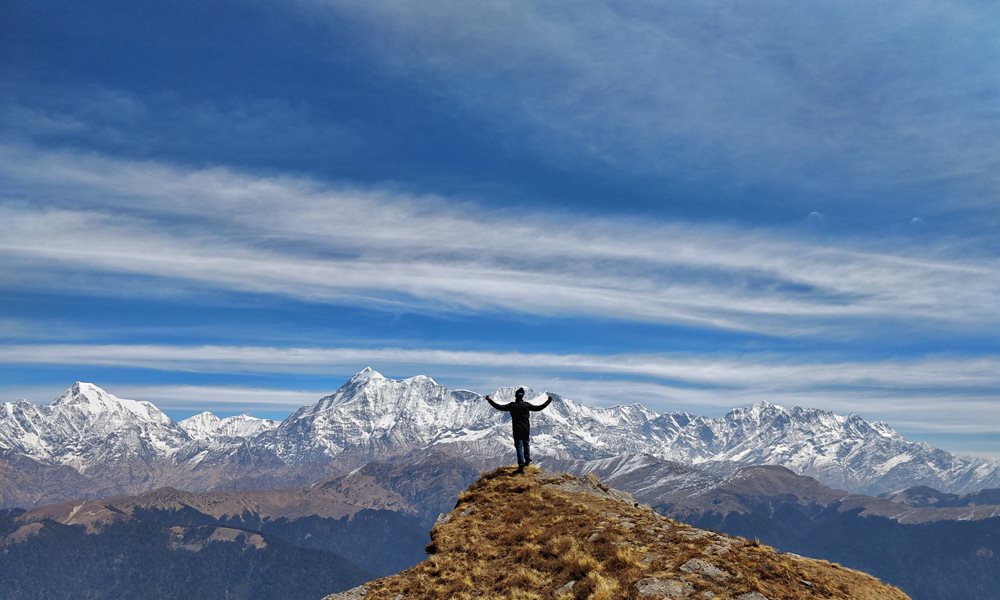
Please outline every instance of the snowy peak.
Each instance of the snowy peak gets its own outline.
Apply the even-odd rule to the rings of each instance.
[[[401,380],[389,379],[369,367],[356,374],[333,394],[321,399],[315,406],[303,408],[308,414],[336,411],[345,406],[352,406],[351,410],[369,414],[376,418],[383,417],[387,414],[416,409],[420,405],[433,404],[453,395],[451,391],[435,382],[432,378],[420,375]]]
[[[120,398],[91,383],[76,382],[54,401],[49,407],[54,413],[79,415],[88,423],[93,423],[99,420],[109,419],[113,422],[118,423],[136,419],[160,426],[173,426],[172,420],[150,402],[125,399]]]
[[[193,439],[204,442],[230,442],[237,438],[251,438],[263,432],[274,429],[279,425],[278,421],[253,417],[245,414],[221,418],[207,411],[183,420],[178,423]]]
[[[301,408],[283,422],[269,439],[270,448],[287,460],[297,463],[332,457],[349,447],[370,454],[398,451],[416,446],[425,446],[464,428],[481,424],[489,406],[484,402],[475,402],[482,397],[472,392],[450,390],[426,376],[416,376],[401,380],[387,378],[368,368],[355,375],[333,394],[323,398],[316,404]]]
[[[727,422],[738,424],[743,424],[755,426],[767,423],[777,423],[788,422],[790,415],[789,411],[785,407],[763,401],[759,401],[749,406],[735,408],[726,414],[724,418]]]
[[[178,424],[194,437],[197,435],[205,435],[215,430],[222,420],[211,412],[206,411],[178,422]]]
[[[94,384],[85,382],[77,381],[71,386],[52,403],[53,406],[71,404],[88,403],[92,402],[96,403],[100,403],[105,400],[108,396],[107,392]]]
[[[152,403],[119,398],[91,383],[77,382],[48,406],[37,406],[28,402],[5,405],[0,417],[0,448],[8,448],[37,460],[70,466],[82,473],[95,469],[105,469],[111,464],[130,464],[147,463],[159,457],[170,457],[191,440],[190,436]]]
[[[798,407],[787,408],[765,402],[759,402],[747,407],[733,409],[721,419],[712,420],[711,425],[714,432],[737,442],[746,436],[756,436],[765,438],[776,435],[783,435],[793,432],[804,435],[836,435],[846,440],[857,439],[867,439],[873,435],[885,438],[899,437],[897,433],[884,422],[870,423],[857,414],[841,415],[819,409]]]
[[[92,406],[96,409],[107,408],[118,404],[120,400],[94,384],[90,383],[77,381],[51,403],[50,407],[81,406]]]
[[[884,437],[888,438],[901,437],[889,424],[884,421],[880,420],[871,423],[872,429]]]
[[[239,415],[222,418],[219,423],[215,431],[218,435],[228,438],[249,438],[257,435],[262,432],[274,429],[279,425],[278,421],[270,419],[263,419],[243,414]]]
[[[397,382],[386,377],[381,373],[369,366],[363,369],[351,377],[347,384],[356,384],[375,383],[387,381]],[[437,382],[428,375],[417,375],[401,380],[401,383],[424,383],[437,386]]]
[[[370,381],[378,381],[386,379],[383,375],[369,366],[363,369],[351,377],[347,384],[352,384],[366,383]]]

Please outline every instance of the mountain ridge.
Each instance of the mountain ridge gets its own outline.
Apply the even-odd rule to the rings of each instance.
[[[373,459],[440,445],[476,460],[511,454],[507,416],[494,410],[474,391],[449,389],[422,375],[400,380],[387,378],[369,367],[356,374],[335,392],[297,410],[278,424],[248,416],[219,418],[207,413],[175,423],[151,403],[119,398],[92,384],[78,382],[48,406],[38,406],[25,401],[0,404],[0,459],[10,471],[14,456],[37,462],[40,468],[70,467],[95,482],[78,481],[67,497],[139,492],[166,484],[191,489],[296,485],[356,469]],[[730,473],[740,466],[774,463],[817,478],[828,485],[865,493],[887,493],[922,485],[953,494],[1000,486],[1000,466],[987,460],[955,455],[905,439],[884,423],[802,407],[787,408],[763,402],[733,410],[714,419],[683,412],[658,414],[637,403],[595,408],[552,393],[557,401],[533,417],[533,446],[536,456],[560,460],[601,460],[631,454],[693,466],[706,472]],[[49,489],[25,490],[20,499],[0,496],[0,505],[28,502],[31,497],[53,498]],[[493,395],[501,403],[513,398],[513,387],[498,389]],[[528,391],[529,401],[538,402],[546,395]]]

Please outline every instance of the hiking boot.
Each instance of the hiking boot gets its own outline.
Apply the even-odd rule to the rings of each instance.
[[[518,466],[518,467],[514,472],[514,474],[524,474],[524,466]]]
[[[526,459],[524,467],[525,466],[527,466],[531,464],[533,462],[529,459]]]

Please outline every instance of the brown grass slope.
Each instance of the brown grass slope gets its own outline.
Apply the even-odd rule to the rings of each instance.
[[[413,513],[414,509],[401,500],[382,490],[380,495],[356,496],[357,502],[338,491],[319,488],[293,488],[268,490],[200,492],[188,492],[167,487],[134,496],[118,496],[106,499],[59,503],[33,509],[19,516],[16,522],[25,526],[38,522],[53,521],[68,525],[81,525],[89,533],[97,533],[109,525],[132,520],[138,510],[175,510],[190,509],[215,518],[237,517],[246,513],[269,519],[287,518],[292,519],[314,515],[335,518],[354,515],[365,508],[386,508],[390,510]],[[0,536],[0,547],[6,540]]]
[[[507,467],[485,475],[461,494],[455,509],[432,528],[427,560],[403,572],[325,599],[406,600],[434,598],[591,599],[714,598],[746,600],[811,599],[906,599],[906,594],[866,574],[823,561],[780,553],[756,542],[697,529],[660,516],[625,493],[610,489],[591,476],[583,479],[530,467],[525,475],[516,475]]]

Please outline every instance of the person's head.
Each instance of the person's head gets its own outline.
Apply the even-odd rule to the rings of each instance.
[[[523,400],[524,394],[525,392],[523,387],[519,387],[515,392],[515,399],[518,400]]]

